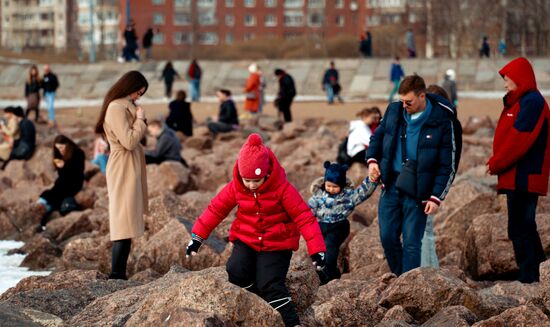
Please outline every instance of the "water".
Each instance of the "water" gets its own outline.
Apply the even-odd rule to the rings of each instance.
[[[25,255],[16,254],[7,256],[7,252],[11,249],[19,248],[25,244],[22,242],[0,240],[0,294],[4,293],[8,289],[16,285],[23,278],[35,275],[49,275],[50,271],[29,271],[28,268],[20,267],[18,266],[24,259]]]

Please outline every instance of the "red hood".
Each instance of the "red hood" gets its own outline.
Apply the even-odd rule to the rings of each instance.
[[[498,72],[502,77],[507,76],[517,85],[517,89],[508,93],[505,97],[505,104],[509,106],[513,104],[527,92],[536,90],[537,88],[535,76],[532,66],[527,59],[523,57],[518,57],[507,64]]]
[[[277,159],[272,151],[268,148],[270,163],[271,166],[268,175],[267,180],[257,190],[257,192],[264,192],[269,189],[274,189],[284,182],[286,179],[286,174],[283,168]],[[238,170],[238,159],[234,165],[233,174],[233,178],[240,192],[241,191],[250,191],[244,185],[241,177]]]

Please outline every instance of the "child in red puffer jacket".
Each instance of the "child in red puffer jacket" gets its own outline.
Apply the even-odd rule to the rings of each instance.
[[[282,315],[285,326],[295,326],[301,324],[285,284],[286,275],[289,268],[292,251],[298,250],[300,234],[305,238],[311,258],[319,271],[325,264],[325,245],[321,231],[316,219],[298,191],[288,181],[284,170],[271,150],[264,145],[259,134],[251,134],[241,149],[233,171],[233,179],[219,192],[196,222],[192,230],[192,238],[187,248],[186,255],[196,255],[199,248],[216,226],[237,206],[236,218],[230,229],[229,240],[235,244],[226,267],[230,282],[257,294],[265,300]]]

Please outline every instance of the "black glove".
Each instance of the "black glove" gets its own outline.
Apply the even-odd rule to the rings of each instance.
[[[326,253],[324,252],[319,252],[311,256],[312,262],[313,260],[313,265],[317,267],[315,268],[319,271],[321,270],[325,267],[326,261]]]
[[[191,256],[194,251],[194,253],[198,253],[198,251],[202,244],[204,240],[199,236],[195,234],[192,234],[192,237],[187,246],[186,253],[186,258],[189,258],[190,254]]]

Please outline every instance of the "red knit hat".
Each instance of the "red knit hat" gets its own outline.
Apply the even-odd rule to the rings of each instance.
[[[238,162],[238,167],[241,178],[252,179],[260,179],[267,176],[270,165],[269,151],[262,141],[260,135],[253,133],[248,138],[246,143],[242,147],[239,153]]]

